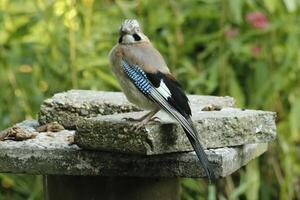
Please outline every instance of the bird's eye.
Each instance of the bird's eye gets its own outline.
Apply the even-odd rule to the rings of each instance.
[[[138,34],[134,33],[136,34],[133,34],[133,37],[135,41],[140,41],[141,39],[141,38]]]

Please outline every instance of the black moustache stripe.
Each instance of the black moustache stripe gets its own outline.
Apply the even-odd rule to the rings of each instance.
[[[136,41],[140,41],[141,39],[141,37],[137,34],[133,34],[133,36],[135,40]]]

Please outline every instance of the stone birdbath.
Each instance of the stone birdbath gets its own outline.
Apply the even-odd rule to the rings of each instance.
[[[43,175],[44,194],[46,200],[68,200],[95,199],[114,200],[118,199],[127,200],[179,200],[179,177],[195,177],[202,178],[205,174],[203,169],[179,125],[162,112],[158,112],[159,121],[147,125],[136,132],[132,131],[132,122],[123,119],[129,117],[139,117],[145,113],[128,102],[122,93],[112,92],[100,92],[84,90],[72,90],[67,92],[59,93],[44,101],[40,109],[38,120],[29,120],[19,123],[12,127],[0,132],[0,172]],[[253,159],[267,151],[268,143],[276,139],[275,113],[257,110],[248,110],[236,108],[234,99],[230,97],[222,97],[189,95],[190,102],[193,112],[193,119],[201,142],[206,149],[206,153],[218,177],[222,178],[233,173]]]

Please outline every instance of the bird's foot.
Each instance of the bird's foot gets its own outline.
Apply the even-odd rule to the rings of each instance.
[[[139,118],[135,119],[135,118],[128,117],[124,117],[123,119],[122,117],[122,120],[134,122],[137,122],[140,121],[138,122],[143,121]]]
[[[150,123],[153,122],[158,122],[162,120],[160,118],[155,116],[156,117],[152,117],[149,121]]]
[[[208,105],[202,108],[201,111],[218,111],[222,110],[222,107],[218,105],[217,105],[212,104]]]
[[[140,129],[144,126],[148,124],[154,123],[161,120],[160,119],[159,117],[153,117],[149,119],[147,119],[147,118],[143,120],[138,123],[134,124],[132,128],[133,131],[136,131]]]
[[[140,122],[141,123],[137,123],[132,126],[131,130],[135,132],[142,128],[146,123]]]
[[[137,118],[125,117],[121,119],[123,120],[133,122],[141,122],[145,119],[143,118]],[[162,120],[158,117],[154,117],[149,120],[147,121],[152,122],[160,121]]]
[[[154,116],[152,115],[153,111],[150,112],[138,118],[125,117],[121,119],[128,121],[135,122],[141,122],[146,119],[149,119],[147,118]]]

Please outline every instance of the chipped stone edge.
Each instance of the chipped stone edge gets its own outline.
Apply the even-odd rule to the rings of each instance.
[[[38,114],[38,119],[40,124],[45,124],[50,122],[57,121],[65,127],[71,129],[76,129],[77,122],[87,117],[94,117],[98,115],[104,115],[118,113],[123,113],[135,111],[141,111],[137,107],[127,101],[124,95],[120,92],[105,92],[101,91],[79,90],[71,90],[64,92],[55,94],[54,96],[50,98],[45,100],[41,106],[40,111]],[[81,102],[79,105],[70,105],[68,101],[64,103],[64,99],[69,93],[81,93],[93,95],[100,95],[102,94],[106,96],[110,95],[121,98],[120,102],[116,103],[114,99],[113,103],[109,102],[109,99],[103,99],[98,102],[92,101],[86,104]],[[216,103],[226,107],[235,107],[235,102],[234,98],[227,96],[218,97],[212,96],[207,96],[207,98],[214,98],[218,99]],[[192,99],[192,104],[197,105],[200,103],[199,99],[195,99],[200,95],[188,95],[189,98]],[[225,100],[220,100],[223,98]]]
[[[25,143],[24,141],[17,142],[13,141],[0,144],[0,171],[4,172],[47,175],[49,174],[72,175],[112,176],[160,177],[204,177],[204,171],[197,157],[194,152],[182,153],[173,153],[156,156],[143,156],[104,152],[83,150],[75,145],[69,146],[67,141],[60,141],[62,144],[54,147],[46,143],[42,145],[32,142]],[[212,164],[217,176],[223,177],[232,173],[247,163],[267,150],[267,144],[253,144],[237,147],[228,147],[210,150],[206,150],[209,160]],[[37,122],[32,121],[30,125],[22,123],[18,126],[29,129],[33,128]],[[74,131],[63,130],[69,135],[73,135]]]
[[[133,154],[157,155],[165,153],[190,151],[192,148],[184,135],[185,135],[180,126],[175,122],[170,122],[170,121],[147,125],[136,133],[132,133],[129,131],[132,126],[131,122],[128,122],[121,119],[124,117],[133,117],[140,113],[126,113],[128,114],[109,115],[92,118],[88,118],[78,122],[75,135],[75,140],[80,147],[87,149],[121,152]],[[259,138],[260,136],[253,133],[249,134],[250,136],[238,142],[234,141],[226,143],[223,141],[215,140],[213,141],[205,135],[198,136],[204,141],[203,146],[207,148],[219,148],[227,146],[237,146],[245,144],[260,143],[264,143],[274,141],[276,138],[275,112],[257,111],[246,116],[242,116],[239,118],[254,119],[261,118],[260,122],[256,124],[260,126],[265,123],[265,126],[272,129],[265,133],[265,138]],[[167,143],[164,144],[163,140],[158,137],[153,140],[151,138],[159,134],[166,135],[167,133],[158,132],[168,123],[172,123],[172,126],[167,126],[172,129],[172,132],[177,132],[176,137],[181,139],[176,140],[176,144],[167,149],[160,149],[160,146],[168,146]],[[216,118],[211,117],[195,120],[196,128],[200,123],[209,122],[213,124]],[[111,130],[114,134],[110,135],[106,135],[106,132],[100,131],[103,130]],[[236,119],[232,116],[225,119],[221,118],[226,122],[230,120]],[[124,137],[128,136],[126,143],[124,146]],[[119,141],[119,145],[114,145],[115,141]],[[246,134],[240,134],[239,137],[247,135]],[[106,144],[113,144],[107,148]],[[202,129],[197,131],[203,133]],[[229,136],[227,136],[228,141]]]

